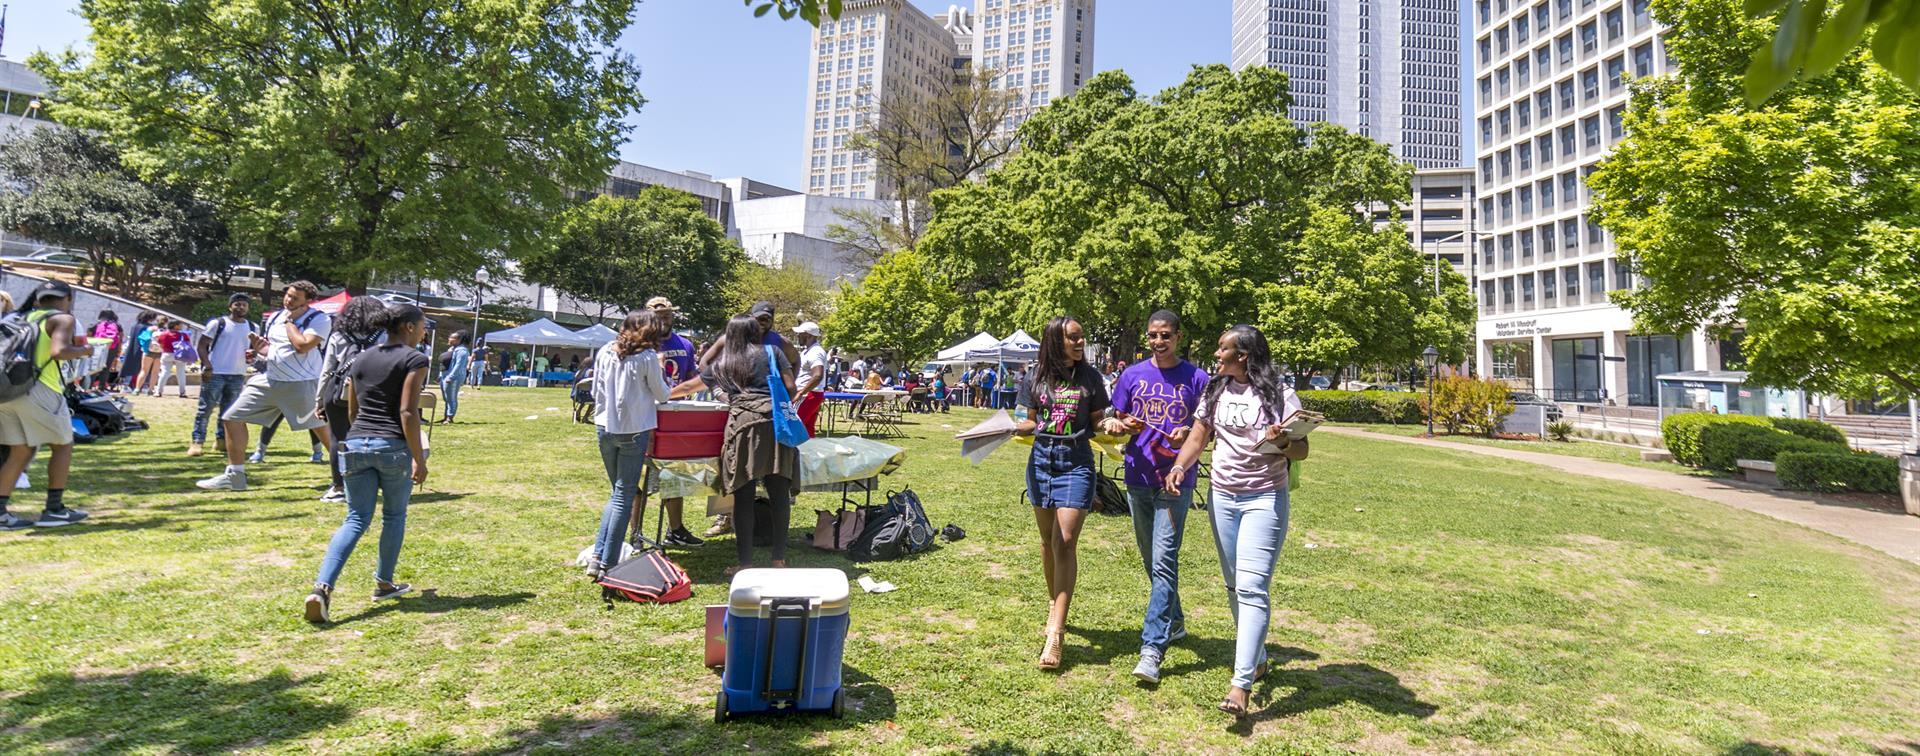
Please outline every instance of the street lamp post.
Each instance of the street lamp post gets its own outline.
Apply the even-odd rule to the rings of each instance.
[[[1430,345],[1422,352],[1422,358],[1427,370],[1427,376],[1429,399],[1427,415],[1428,423],[1428,437],[1432,437],[1434,433],[1434,374],[1440,355],[1434,346]]]

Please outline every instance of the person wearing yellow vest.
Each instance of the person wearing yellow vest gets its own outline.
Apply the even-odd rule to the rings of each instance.
[[[73,449],[72,417],[66,402],[59,363],[89,357],[91,349],[75,339],[77,324],[71,314],[72,290],[65,282],[47,281],[31,292],[19,311],[42,330],[34,342],[33,359],[39,367],[39,380],[27,393],[0,404],[0,443],[8,447],[6,462],[0,466],[0,529],[10,530],[33,526],[50,527],[72,524],[87,517],[85,512],[65,507],[63,500]],[[20,476],[40,446],[52,446],[47,468],[47,496],[44,510],[38,520],[29,522],[7,512],[7,506]]]

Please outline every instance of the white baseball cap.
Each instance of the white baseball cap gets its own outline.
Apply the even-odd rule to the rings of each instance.
[[[820,326],[816,323],[812,321],[807,321],[800,324],[793,329],[797,333],[804,333],[819,337],[822,332]]]

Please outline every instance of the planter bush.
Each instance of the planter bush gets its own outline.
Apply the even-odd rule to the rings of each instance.
[[[1810,439],[1766,426],[1741,423],[1721,423],[1704,426],[1699,435],[1701,467],[1724,472],[1736,472],[1738,460],[1759,460],[1773,462],[1782,452],[1845,453],[1849,451],[1845,445]]]
[[[1897,493],[1899,485],[1899,467],[1896,459],[1872,453],[1848,451],[1834,452],[1784,451],[1775,460],[1777,474],[1782,485],[1789,489],[1812,491],[1854,491],[1876,493]]]
[[[1507,384],[1464,376],[1454,376],[1434,382],[1433,405],[1430,409],[1424,396],[1419,400],[1425,414],[1430,414],[1434,423],[1449,434],[1458,434],[1464,431],[1491,438],[1514,409]]]
[[[1846,445],[1847,439],[1843,432],[1833,425],[1818,420],[1787,418],[1768,418],[1775,428],[1801,437],[1835,444]]]
[[[1399,392],[1323,390],[1298,392],[1304,409],[1321,413],[1334,422],[1367,423],[1415,423],[1421,421],[1418,402],[1414,395]]]
[[[1663,442],[1677,463],[1694,467],[1702,467],[1700,434],[1706,427],[1727,424],[1743,424],[1771,428],[1771,424],[1764,418],[1735,415],[1723,415],[1707,413],[1683,413],[1668,416],[1662,422],[1661,426]]]

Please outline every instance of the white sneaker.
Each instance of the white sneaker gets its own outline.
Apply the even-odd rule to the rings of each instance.
[[[26,490],[30,489],[31,485],[28,475],[24,472],[22,472],[18,479],[15,487],[16,491],[21,490]]]
[[[330,486],[320,499],[321,502],[337,503],[346,502],[346,497],[343,489],[332,487]]]
[[[243,491],[247,490],[247,479],[244,471],[237,473],[224,472],[214,477],[197,481],[195,485],[201,489],[210,490]]]

